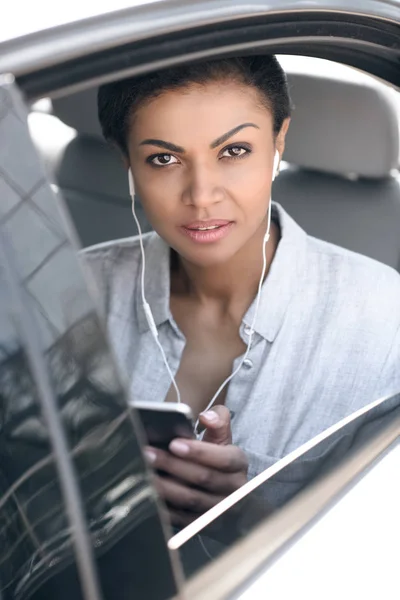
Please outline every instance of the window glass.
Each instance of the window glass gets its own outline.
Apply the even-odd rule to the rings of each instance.
[[[168,598],[176,592],[175,575],[165,541],[168,534],[160,515],[158,503],[140,447],[141,432],[130,409],[101,324],[77,259],[76,247],[71,243],[63,216],[45,179],[29,138],[23,104],[15,88],[7,85],[0,90],[10,109],[0,122],[1,138],[9,143],[0,149],[0,179],[4,191],[0,222],[0,588],[3,600],[26,597],[39,598],[82,598],[74,559],[73,529],[60,480],[60,467],[43,399],[51,395],[66,437],[66,444],[76,477],[101,586],[106,596],[114,598],[141,597]],[[154,581],[148,568],[152,561],[156,561],[159,578]]]

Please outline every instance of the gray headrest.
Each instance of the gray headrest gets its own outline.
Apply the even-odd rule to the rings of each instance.
[[[301,167],[339,174],[376,178],[384,177],[399,166],[399,108],[396,102],[395,92],[382,84],[376,84],[372,78],[370,83],[357,81],[340,80],[339,78],[291,73],[288,77],[292,99],[295,108],[288,134],[284,159]]]
[[[60,120],[80,133],[96,137],[102,138],[102,134],[97,115],[97,88],[92,88],[87,90],[64,97],[52,100],[53,112]]]

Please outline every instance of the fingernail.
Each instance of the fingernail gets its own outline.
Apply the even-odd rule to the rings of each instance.
[[[205,419],[211,423],[215,423],[219,420],[219,416],[218,415],[215,411],[210,410],[208,411],[202,414],[202,415]]]
[[[157,456],[155,452],[153,450],[145,448],[147,449],[144,450],[144,454],[147,460],[150,464],[153,464],[156,460]]]
[[[185,442],[177,441],[179,440],[175,440],[170,443],[169,448],[171,451],[179,456],[184,456],[188,454],[190,450],[189,446]]]

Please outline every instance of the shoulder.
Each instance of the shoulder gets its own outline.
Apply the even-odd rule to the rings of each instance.
[[[320,303],[324,297],[331,303],[335,298],[340,302],[357,298],[369,298],[374,301],[398,306],[400,298],[400,275],[396,270],[373,259],[308,235],[286,212],[279,204],[274,203],[273,208],[279,220],[283,236],[289,238],[290,260],[298,263],[300,271],[300,284],[307,289],[308,298],[314,289]]]
[[[309,330],[313,332],[314,347],[319,348],[320,356],[324,355],[324,347],[329,361],[329,374],[336,377],[338,389],[348,391],[342,396],[348,398],[353,411],[378,397],[391,394],[399,389],[400,377],[398,366],[400,355],[399,345],[400,325],[400,274],[394,269],[370,258],[313,238],[307,238],[307,277],[310,290],[303,286],[301,290],[305,298],[312,298],[307,313],[309,317]]]
[[[140,240],[139,236],[132,236],[132,237],[109,241],[97,244],[84,249],[81,251],[81,255],[84,259],[85,262],[90,263],[96,262],[105,263],[126,258],[140,258]],[[147,245],[148,241],[152,239],[156,234],[153,231],[142,235],[143,244]]]
[[[94,290],[98,293],[101,307],[108,313],[111,299],[116,295],[129,297],[134,289],[137,274],[141,264],[141,250],[139,236],[135,236],[99,244],[82,250],[80,254],[84,269],[89,279],[89,283],[94,284]],[[156,235],[153,231],[142,236],[143,244],[145,250]]]
[[[139,236],[135,236],[98,244],[87,248],[81,251],[81,256],[84,263],[96,277],[109,278],[116,278],[127,269],[129,269],[130,274],[141,261],[141,249]],[[142,235],[143,244],[145,248],[156,235],[153,231]]]
[[[337,305],[351,317],[354,307],[354,318],[361,318],[373,319],[378,327],[397,329],[400,323],[400,274],[394,269],[375,260],[317,239],[308,236],[307,253],[307,273],[314,273],[321,296],[325,295],[329,302]]]
[[[393,292],[400,293],[400,274],[394,269],[380,262],[373,259],[318,239],[308,236],[308,258],[319,266],[322,273],[331,278],[337,278],[344,281],[351,279],[354,283],[363,287],[376,289],[376,282],[378,281],[390,287]]]

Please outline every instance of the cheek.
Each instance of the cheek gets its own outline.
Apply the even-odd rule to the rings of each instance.
[[[224,175],[223,181],[225,189],[245,208],[255,209],[257,205],[265,205],[269,200],[271,192],[271,178],[268,170],[262,161],[249,161],[248,165],[244,165],[241,169],[237,168],[229,169]]]
[[[135,187],[138,195],[147,214],[153,221],[158,219],[161,220],[166,216],[174,212],[179,201],[180,187],[179,181],[177,177],[171,177],[171,174],[159,173],[149,173],[144,172],[136,175],[135,180]]]

